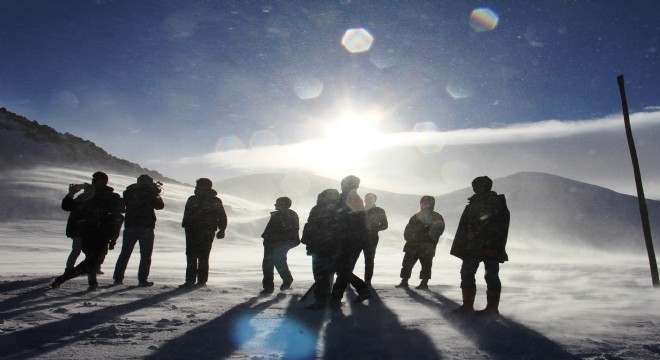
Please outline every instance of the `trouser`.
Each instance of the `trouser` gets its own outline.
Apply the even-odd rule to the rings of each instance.
[[[122,248],[117,261],[113,277],[115,280],[122,281],[124,278],[126,268],[136,243],[139,243],[140,251],[140,260],[138,270],[138,281],[147,281],[149,275],[154,242],[154,229],[150,228],[145,228],[129,227],[124,229],[123,235]]]
[[[376,250],[378,243],[378,238],[375,239],[375,242],[371,237],[370,240],[364,248],[363,251],[365,266],[365,272],[364,279],[366,283],[370,284],[373,277]]]
[[[80,254],[82,250],[82,238],[78,236],[71,238],[72,242],[72,245],[71,252],[68,258],[66,263],[65,270],[73,269],[75,265],[76,261]]]
[[[90,287],[98,287],[97,275],[96,272],[107,252],[107,241],[98,241],[91,238],[89,239],[82,239],[82,251],[85,255],[85,259],[76,266],[71,269],[66,270],[63,274],[55,279],[55,282],[62,283],[69,280],[86,273],[88,277],[88,283]]]
[[[332,297],[338,300],[342,298],[345,291],[349,283],[355,288],[358,294],[365,294],[369,293],[368,285],[361,279],[352,273],[359,256],[361,249],[353,249],[341,253],[336,262],[337,278],[332,288]]]
[[[426,255],[411,251],[404,253],[404,257],[402,262],[402,266],[400,274],[400,277],[406,279],[411,278],[412,270],[418,259],[421,265],[420,279],[427,280],[431,278],[431,272],[433,261],[433,256]]]
[[[334,263],[335,259],[330,256],[318,255],[314,254],[312,257],[312,267],[315,283],[314,296],[317,304],[325,304],[330,296],[335,269]]]
[[[208,231],[190,230],[186,229],[186,255],[187,259],[186,276],[186,283],[195,283],[195,279],[199,283],[205,283],[208,281],[209,259],[215,232],[214,230]]]
[[[501,291],[501,283],[499,277],[499,261],[495,259],[490,259],[480,260],[477,258],[464,258],[463,261],[460,272],[461,276],[461,288],[470,289],[476,289],[476,281],[475,276],[478,268],[481,261],[483,261],[485,269],[485,274],[484,278],[487,285],[487,290],[497,292]]]
[[[287,263],[287,253],[289,249],[288,245],[284,245],[280,244],[275,246],[264,246],[264,255],[262,265],[263,278],[262,283],[264,289],[274,289],[274,269],[276,269],[279,275],[284,282],[291,282],[293,279]]]

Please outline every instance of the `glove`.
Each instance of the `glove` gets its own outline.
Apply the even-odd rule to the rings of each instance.
[[[485,250],[486,255],[488,258],[492,258],[497,256],[498,254],[497,250],[489,248]]]
[[[114,250],[114,248],[116,244],[116,242],[115,241],[111,241],[109,244],[108,249],[110,250]]]
[[[218,231],[217,235],[216,233],[216,238],[219,239],[223,239],[225,236],[225,232],[223,231]]]

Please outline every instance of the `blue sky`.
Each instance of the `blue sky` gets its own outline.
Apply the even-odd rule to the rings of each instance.
[[[347,137],[357,143],[414,130],[449,132],[465,129],[496,128],[553,120],[574,121],[601,119],[621,112],[616,75],[625,74],[631,112],[641,112],[660,105],[660,2],[652,0],[608,1],[263,1],[69,1],[1,0],[0,13],[0,105],[35,120],[94,141],[113,154],[175,176],[187,177],[172,166],[171,159],[206,156],[216,151],[256,149],[263,146],[286,146],[331,137]],[[341,43],[342,37],[348,29],[366,29],[374,39],[368,51],[351,54]],[[478,29],[471,21],[472,11],[486,8],[498,17],[489,29]],[[218,172],[232,168],[230,163],[220,163]]]

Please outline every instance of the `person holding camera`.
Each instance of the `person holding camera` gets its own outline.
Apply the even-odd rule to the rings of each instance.
[[[182,226],[185,230],[187,263],[185,281],[180,287],[185,288],[190,288],[194,286],[205,286],[208,279],[209,265],[209,259],[214,237],[218,239],[224,238],[227,225],[227,217],[221,199],[217,196],[217,192],[213,189],[211,180],[207,178],[201,178],[196,181],[195,193],[187,199],[184,211]]]
[[[117,260],[113,277],[115,285],[122,284],[128,262],[137,242],[140,247],[140,260],[137,277],[139,286],[152,286],[153,282],[148,280],[154,243],[154,232],[156,220],[155,210],[160,210],[164,208],[164,203],[160,195],[162,188],[162,183],[154,181],[149,175],[144,174],[137,177],[137,183],[128,186],[123,195],[126,212],[125,223],[123,235],[122,249]]]
[[[94,291],[98,289],[97,270],[102,260],[107,253],[109,244],[114,244],[118,238],[123,221],[123,203],[119,194],[115,193],[113,188],[108,186],[108,175],[102,172],[97,172],[92,175],[91,187],[89,197],[79,203],[75,209],[76,213],[74,221],[75,230],[81,239],[81,248],[86,258],[72,269],[68,269],[49,285],[53,288],[59,288],[64,282],[83,274],[87,273],[89,286],[87,291]],[[65,199],[66,205],[73,200],[73,195],[83,187],[76,185],[70,185],[69,200]]]

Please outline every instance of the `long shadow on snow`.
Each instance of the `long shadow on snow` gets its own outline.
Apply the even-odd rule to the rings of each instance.
[[[0,293],[22,289],[38,285],[45,285],[52,281],[53,277],[48,277],[46,278],[36,278],[24,280],[7,281],[0,283]]]
[[[316,347],[321,329],[323,324],[326,310],[312,310],[304,308],[299,296],[292,296],[282,323],[270,336],[267,343],[271,349],[283,349],[282,359],[313,359],[317,358]]]
[[[53,297],[49,296],[47,297],[43,295],[45,291],[58,291],[56,290],[47,290],[43,288],[35,288],[10,299],[8,299],[0,303],[0,319],[6,320],[27,313],[33,313],[37,311],[59,307],[79,302],[83,300],[88,301],[92,301],[99,298],[111,296],[121,292],[127,291],[129,289],[120,289],[108,292],[91,293],[86,291],[83,292],[69,293]],[[80,296],[86,296],[90,294],[95,294],[97,296],[81,298]],[[21,307],[23,309],[12,310]]]
[[[345,316],[340,308],[333,309],[331,321],[326,328],[325,349],[324,358],[330,359],[442,359],[441,355],[426,334],[422,330],[406,327],[400,323],[396,314],[387,308],[377,294],[373,291],[373,295],[368,304],[351,304],[351,316]]]
[[[189,331],[177,338],[170,340],[146,359],[222,359],[228,357],[239,348],[241,344],[255,336],[256,330],[248,325],[249,320],[253,318],[260,312],[285,298],[284,294],[280,293],[273,299],[254,305],[260,297],[255,297],[228,310],[218,317],[207,322]]]
[[[107,307],[84,314],[79,314],[69,318],[28,329],[14,332],[0,337],[0,348],[2,352],[3,359],[24,358],[36,357],[69,345],[85,338],[85,334],[81,332],[140,309],[152,306],[173,297],[186,293],[186,291],[175,289],[167,292],[121,305]]]
[[[406,289],[409,296],[419,302],[438,311],[448,322],[460,331],[480,349],[491,355],[493,359],[578,359],[580,358],[567,352],[562,346],[539,333],[514,321],[505,318],[501,316],[487,316],[483,317],[473,316],[461,316],[451,315],[450,311],[461,305],[438,293],[431,291],[425,292],[433,295],[437,301],[429,299],[412,290]]]

